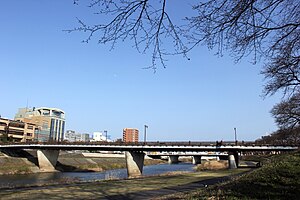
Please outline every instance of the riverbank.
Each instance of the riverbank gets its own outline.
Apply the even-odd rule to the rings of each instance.
[[[23,174],[36,173],[40,171],[38,167],[34,163],[29,161],[27,158],[17,157],[18,156],[15,157],[9,156],[1,152],[0,153],[0,175],[13,174]]]
[[[107,170],[126,168],[125,158],[120,155],[108,154],[92,154],[86,157],[81,153],[75,153],[61,152],[59,156],[56,168],[58,171],[65,172],[99,172]],[[39,169],[37,162],[36,153],[32,151],[27,153],[27,158],[21,157],[17,155],[9,156],[3,153],[0,153],[0,175],[17,174],[26,174],[37,173],[41,172]],[[144,164],[145,166],[166,163],[166,161],[161,160],[149,159],[145,159]]]
[[[245,172],[250,169],[237,169],[235,170],[227,170],[211,171],[187,173],[175,174],[170,173],[166,175],[145,177],[133,179],[113,180],[108,180],[84,183],[68,183],[35,187],[25,187],[18,189],[1,189],[0,191],[1,199],[54,199],[125,199],[139,197],[147,192],[148,196],[144,196],[144,199],[154,198],[155,196],[162,196],[152,191],[158,191],[163,188],[167,194],[173,193],[177,191],[178,187],[187,187],[191,184],[198,188],[205,186],[199,181],[215,179],[218,181],[220,177],[226,177]],[[153,193],[153,196],[149,195]]]
[[[162,200],[171,199],[237,199],[299,199],[300,195],[300,152],[294,152],[294,153],[275,155],[257,157],[256,160],[262,162],[263,166],[246,174],[227,182],[187,193],[176,193],[159,198]]]
[[[59,156],[57,165],[56,169],[63,172],[87,172],[85,171],[94,172],[101,172],[106,170],[119,169],[126,168],[126,163],[124,155],[123,156],[110,154],[95,154],[87,156],[87,158],[84,154],[78,153],[80,154],[63,154]],[[156,159],[145,159],[144,162],[144,166],[162,164],[167,162],[162,160]]]

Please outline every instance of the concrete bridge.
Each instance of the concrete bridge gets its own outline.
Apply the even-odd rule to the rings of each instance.
[[[228,154],[224,153],[213,153],[215,154],[204,152],[200,152],[202,153],[197,152],[193,153],[194,152],[158,152],[160,153],[154,152],[148,152],[147,155],[148,156],[155,159],[162,159],[162,157],[168,157],[168,163],[171,164],[175,164],[179,162],[179,157],[192,157],[192,163],[196,165],[197,164],[201,164],[201,159],[204,157],[216,157],[220,159],[221,160],[227,160],[228,158]]]
[[[239,167],[238,166],[239,159],[238,152],[269,151],[275,151],[279,152],[284,151],[293,151],[298,149],[298,147],[286,146],[242,146],[236,145],[218,146],[186,145],[181,145],[177,142],[176,145],[167,145],[155,144],[151,145],[143,144],[120,144],[109,143],[105,144],[38,144],[8,144],[0,145],[0,150],[18,150],[35,149],[37,150],[37,154],[39,166],[41,170],[47,172],[56,171],[55,168],[59,154],[59,150],[89,150],[112,151],[125,151],[125,156],[127,168],[128,176],[131,177],[136,177],[142,175],[145,152],[226,152],[228,155],[229,168],[231,169]],[[199,155],[196,159],[195,163],[199,162]],[[200,159],[201,162],[201,156]]]

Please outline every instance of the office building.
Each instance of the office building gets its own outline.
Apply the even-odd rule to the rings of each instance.
[[[123,131],[123,142],[138,142],[139,138],[139,130],[134,128],[124,128]]]
[[[41,142],[56,141],[63,141],[64,137],[65,119],[65,112],[59,109],[55,108],[51,108],[45,107],[36,108],[32,107],[34,108],[20,108],[15,116],[15,120],[21,121],[27,123],[31,123],[36,125],[39,127],[39,131],[36,135],[36,140]]]
[[[34,141],[35,134],[38,132],[38,128],[35,124],[18,121],[2,118],[0,118],[0,141],[3,142],[27,142]]]
[[[75,131],[71,130],[67,130],[65,134],[64,135],[64,140],[70,142],[75,142],[76,140],[76,135]]]
[[[87,133],[79,134],[81,133],[76,133],[75,131],[71,130],[67,130],[65,134],[64,135],[64,141],[73,142],[89,142],[89,134]]]
[[[90,137],[88,133],[82,133],[81,136],[81,141],[84,142],[89,142],[90,141]]]

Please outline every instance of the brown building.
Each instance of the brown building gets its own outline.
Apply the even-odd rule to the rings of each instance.
[[[35,134],[38,130],[38,128],[35,124],[22,122],[20,121],[5,119],[4,118],[0,118],[0,141],[4,142],[8,141],[9,142],[24,142],[33,141],[35,136]]]
[[[138,135],[139,137],[139,133],[138,129],[132,128],[124,128],[123,131],[123,141],[126,142],[138,142],[139,139]]]

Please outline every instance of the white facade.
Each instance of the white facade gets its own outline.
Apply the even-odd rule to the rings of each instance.
[[[90,141],[89,134],[88,133],[85,133],[81,134],[81,141],[85,142],[89,142]]]
[[[67,130],[67,132],[65,134],[64,140],[66,140],[70,142],[89,142],[89,134],[85,133],[84,134],[76,133],[75,131],[71,130]]]
[[[102,132],[94,132],[93,135],[93,141],[106,141],[106,137],[104,136]]]
[[[106,139],[106,136],[101,132],[94,132],[93,135],[92,141],[96,141],[94,142],[99,141],[106,141],[111,142],[111,141],[108,136]]]
[[[67,130],[64,136],[64,140],[71,142],[75,142],[76,141],[76,137],[75,133],[76,135],[75,131],[71,130]]]

